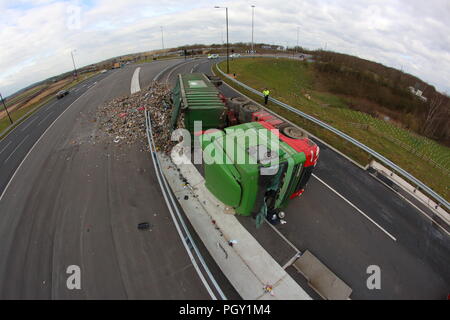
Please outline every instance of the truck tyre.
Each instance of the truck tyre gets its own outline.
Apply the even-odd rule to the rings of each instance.
[[[280,131],[286,136],[293,139],[303,139],[308,137],[306,132],[303,130],[299,128],[289,125],[288,125],[281,128]]]
[[[216,76],[208,76],[209,79],[213,85],[217,87],[221,85],[222,85],[222,79],[220,77]]]
[[[228,106],[229,110],[233,111],[237,116],[241,107],[241,106],[247,103],[249,103],[249,101],[247,98],[241,97],[235,97],[228,100]]]
[[[241,107],[239,113],[239,121],[242,123],[252,122],[252,114],[255,112],[259,111],[260,109],[259,107],[253,104],[249,103],[250,104],[246,104]]]

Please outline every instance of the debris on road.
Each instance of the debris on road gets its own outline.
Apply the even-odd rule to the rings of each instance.
[[[268,293],[272,296],[274,296],[273,287],[273,286],[268,284],[263,288],[264,292]]]
[[[157,150],[162,152],[169,153],[177,142],[172,142],[170,138],[170,133],[169,126],[171,115],[170,91],[168,85],[157,82],[152,82],[148,87],[134,94],[113,99],[99,107],[96,116],[100,128],[113,143],[117,145],[127,144],[127,145],[139,143],[143,145],[147,146],[147,141],[145,119],[145,112],[150,111],[153,130],[153,136]]]
[[[141,230],[146,230],[150,228],[150,224],[146,222],[142,222],[144,223],[139,223],[138,225],[138,229]]]

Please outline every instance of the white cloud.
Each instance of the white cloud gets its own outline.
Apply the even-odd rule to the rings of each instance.
[[[297,27],[300,27],[300,45],[310,48],[326,47],[332,50],[352,54],[405,70],[436,86],[440,91],[450,91],[450,34],[447,29],[450,18],[450,4],[444,0],[421,1],[361,0],[335,0],[280,2],[271,0],[189,1],[182,2],[171,0],[131,0],[120,2],[105,0],[58,1],[52,0],[18,1],[12,2],[0,0],[0,8],[4,14],[0,24],[0,92],[6,95],[32,83],[72,69],[70,50],[77,49],[75,56],[77,65],[81,66],[123,54],[161,48],[160,26],[164,26],[165,47],[196,43],[220,43],[222,34],[225,40],[225,10],[213,9],[214,5],[229,6],[230,42],[251,41],[251,4],[255,4],[255,41],[295,46],[297,37]],[[78,17],[73,6],[82,8]]]

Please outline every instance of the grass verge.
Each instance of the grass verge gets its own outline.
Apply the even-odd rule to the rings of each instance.
[[[269,87],[271,91],[271,96],[319,119],[333,126],[360,141],[389,159],[406,170],[448,200],[450,196],[450,180],[446,169],[432,164],[408,150],[399,146],[397,139],[392,139],[392,133],[385,130],[390,129],[375,119],[370,119],[368,115],[347,108],[344,100],[340,97],[324,92],[315,92],[312,88],[313,74],[308,64],[285,59],[252,58],[248,59],[238,59],[231,62],[230,66],[231,72],[236,73],[239,80],[258,90]],[[371,156],[359,148],[325,129],[270,102],[268,108],[303,128],[345,154],[363,166],[367,165],[371,161]],[[229,80],[222,77],[224,82],[258,102],[263,99],[251,93]],[[448,151],[443,147],[430,144],[435,148],[445,157]],[[359,119],[369,119],[367,125]],[[214,65],[215,73],[220,76],[220,74]],[[309,95],[309,100],[305,95]]]

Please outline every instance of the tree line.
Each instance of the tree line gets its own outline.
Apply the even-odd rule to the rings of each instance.
[[[450,97],[437,91],[434,86],[428,84],[414,76],[393,68],[378,63],[344,54],[320,50],[313,53],[316,61],[313,66],[320,78],[320,82],[332,93],[368,100],[372,102],[371,107],[378,105],[382,109],[390,110],[397,115],[396,119],[408,128],[437,141],[450,145]],[[411,93],[409,87],[420,89],[427,100],[423,100]],[[412,118],[415,125],[411,125]]]

